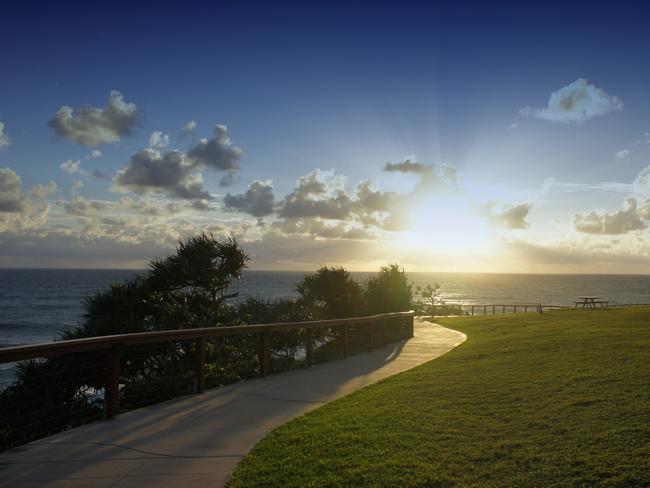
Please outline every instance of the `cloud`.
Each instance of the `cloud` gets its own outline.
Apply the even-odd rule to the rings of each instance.
[[[625,159],[629,156],[630,152],[630,150],[628,149],[624,149],[619,151],[615,154],[615,157],[618,159]]]
[[[269,181],[261,181],[257,180],[252,182],[244,194],[232,195],[229,192],[223,199],[226,211],[235,211],[247,213],[255,217],[263,217],[273,213],[275,200],[272,183]]]
[[[143,149],[132,155],[127,165],[119,170],[114,177],[112,188],[117,191],[131,191],[141,194],[148,194],[154,192],[162,193],[172,197],[187,199],[211,199],[210,195],[203,188],[203,178],[193,161],[189,159],[182,152],[174,150],[163,153],[153,149]]]
[[[407,158],[403,161],[398,163],[391,163],[389,162],[385,164],[383,170],[387,172],[391,172],[412,173],[421,174],[431,170],[432,166],[421,163]]]
[[[574,217],[574,227],[579,232],[591,234],[602,234],[611,235],[622,234],[633,231],[645,229],[646,226],[642,219],[637,206],[637,200],[632,197],[626,200],[622,209],[612,214],[601,212],[592,211],[587,214],[577,213]]]
[[[45,185],[40,184],[34,185],[31,189],[31,193],[35,198],[42,199],[46,198],[57,191],[58,191],[58,186],[56,182],[51,180]]]
[[[67,160],[59,165],[59,168],[63,171],[69,174],[73,174],[82,172],[81,165],[81,160]]]
[[[99,150],[96,149],[91,151],[90,152],[87,156],[86,154],[86,159],[93,160],[97,159],[102,156],[102,152]]]
[[[586,79],[581,78],[551,94],[547,107],[541,108],[525,107],[519,111],[519,115],[546,120],[553,122],[582,124],[589,119],[615,111],[622,110],[623,102],[616,96],[611,96],[601,89],[588,83]]]
[[[72,184],[70,190],[72,193],[78,192],[84,186],[84,182],[80,179],[74,179]]]
[[[4,132],[4,123],[0,121],[0,150],[5,148],[9,146],[11,144],[11,140],[8,135]]]
[[[643,196],[650,195],[650,165],[641,170],[633,182],[633,188],[636,193]]]
[[[156,149],[164,149],[169,145],[170,141],[169,135],[165,134],[160,131],[155,131],[150,134],[149,141],[149,147]]]
[[[181,127],[181,135],[182,137],[186,137],[194,133],[195,130],[197,126],[197,123],[193,120],[191,120],[185,124]]]
[[[244,152],[241,149],[233,145],[228,135],[226,126],[220,124],[215,126],[214,131],[214,136],[210,138],[206,138],[202,139],[188,150],[187,156],[197,163],[209,168],[222,171],[234,170],[238,169],[238,162]]]
[[[107,204],[103,202],[87,200],[81,196],[77,196],[71,200],[64,203],[64,210],[67,215],[84,216],[95,215],[106,208]]]
[[[279,216],[286,218],[296,218],[317,217],[325,219],[343,220],[348,217],[353,206],[352,200],[344,190],[344,179],[334,176],[333,171],[327,172],[317,169],[307,175],[299,178],[295,189],[284,198],[279,207]]]
[[[23,212],[26,208],[26,204],[22,196],[22,184],[20,176],[15,171],[8,167],[0,168],[0,212],[12,213]]]
[[[114,143],[131,134],[137,124],[138,112],[135,104],[124,101],[124,96],[118,91],[114,90],[110,92],[107,106],[103,109],[89,106],[82,107],[75,112],[73,108],[63,105],[57,112],[54,118],[49,121],[48,125],[61,137],[78,144],[91,146],[104,143]]]
[[[496,210],[497,202],[489,202],[481,208],[480,213],[484,215],[489,221],[498,226],[507,229],[524,229],[530,227],[526,219],[531,209],[531,205],[527,203],[523,203],[515,205],[506,205]]]

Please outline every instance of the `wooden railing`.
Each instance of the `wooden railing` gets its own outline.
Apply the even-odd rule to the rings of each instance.
[[[372,316],[316,321],[216,327],[123,334],[37,344],[0,348],[0,364],[30,359],[49,358],[71,354],[95,352],[103,355],[105,364],[105,418],[112,418],[119,414],[120,408],[120,389],[121,353],[125,347],[148,344],[160,344],[172,341],[194,341],[195,360],[194,375],[197,394],[205,390],[206,343],[210,338],[253,334],[259,337],[258,359],[259,363],[259,375],[263,376],[269,373],[269,341],[273,332],[302,331],[306,332],[305,361],[307,365],[312,364],[314,329],[323,329],[336,330],[341,340],[341,357],[348,357],[348,333],[351,328],[366,327],[366,347],[368,352],[379,345],[388,344],[390,326],[392,339],[404,340],[413,336],[413,311],[381,314]]]

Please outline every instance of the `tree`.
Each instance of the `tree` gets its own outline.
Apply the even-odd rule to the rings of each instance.
[[[86,299],[86,311],[81,325],[62,333],[61,339],[73,339],[138,332],[223,325],[227,300],[237,295],[228,291],[232,280],[239,279],[249,259],[234,239],[219,240],[212,235],[200,234],[180,242],[175,254],[151,261],[149,273],[115,285]],[[85,422],[101,414],[103,398],[104,374],[103,356],[92,352],[59,356],[48,360],[20,362],[16,368],[16,382],[0,392],[0,442],[7,447],[60,431]],[[193,355],[192,343],[183,341],[125,348],[121,355],[120,388],[121,403],[126,407],[140,406],[187,393],[191,390]],[[254,362],[254,348],[251,341],[239,340],[239,350],[249,364]],[[224,349],[233,347],[226,341],[217,345],[211,344],[206,354],[219,357]],[[230,371],[217,370],[214,377],[220,377],[235,375]]]
[[[424,287],[418,285],[415,290],[417,296],[421,298],[422,301],[423,313],[433,315],[435,312],[435,305],[439,294],[440,286],[437,282],[432,285],[428,284]]]
[[[328,319],[359,316],[361,312],[361,286],[351,278],[350,273],[342,267],[331,267],[322,266],[315,273],[305,275],[301,281],[297,283],[296,289],[300,296],[300,301],[313,309],[317,317]]]
[[[412,285],[409,281],[403,269],[400,268],[398,264],[391,264],[381,267],[379,274],[375,277],[370,278],[365,282],[364,299],[366,312],[370,314],[375,314],[410,310],[412,303]]]

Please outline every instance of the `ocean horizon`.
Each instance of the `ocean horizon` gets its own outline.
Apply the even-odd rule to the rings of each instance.
[[[137,274],[144,273],[146,269],[4,268],[0,268],[0,347],[55,340],[63,330],[76,325],[83,319],[84,298],[114,283],[119,283]],[[444,302],[468,305],[490,303],[522,303],[570,306],[579,295],[599,296],[613,304],[638,303],[650,303],[650,275],[632,274],[568,274],[413,272],[406,272],[413,285],[440,284],[440,297]],[[246,270],[241,280],[233,283],[232,290],[239,293],[238,300],[254,296],[272,299],[297,296],[295,285],[307,271]],[[350,275],[360,283],[377,272],[353,271]]]

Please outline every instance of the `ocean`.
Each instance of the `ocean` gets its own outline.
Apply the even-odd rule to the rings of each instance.
[[[0,269],[0,347],[54,340],[62,330],[77,325],[82,319],[84,308],[84,298],[112,283],[119,283],[143,271],[133,270],[8,269]],[[650,303],[650,276],[640,275],[549,275],[438,273],[406,273],[415,286],[438,282],[441,287],[441,297],[445,302],[466,304],[495,303],[520,303],[560,305],[572,305],[577,296],[586,295],[600,296],[612,303]],[[242,297],[257,296],[267,298],[296,297],[295,284],[304,276],[303,272],[246,271],[241,281],[231,287]],[[351,274],[355,280],[363,281],[374,273],[358,272]]]
[[[56,340],[62,330],[77,325],[83,318],[85,297],[114,283],[118,283],[142,271],[132,270],[9,269],[0,269],[0,347]],[[415,285],[440,284],[441,298],[448,303],[477,304],[484,303],[521,303],[557,305],[572,305],[579,295],[599,296],[613,304],[634,303],[650,303],[650,276],[642,275],[551,275],[448,273],[407,273],[409,278]],[[258,296],[266,298],[296,297],[295,284],[305,273],[298,272],[247,271],[241,281],[234,284],[233,288],[241,297]],[[362,281],[374,273],[357,272],[351,274],[355,280]],[[8,372],[0,363],[0,384]]]

